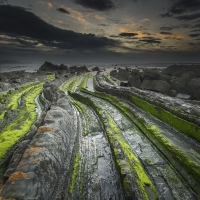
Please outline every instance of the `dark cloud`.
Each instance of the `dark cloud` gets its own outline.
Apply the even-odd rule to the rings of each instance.
[[[160,34],[167,35],[172,35],[174,33],[168,32],[162,31],[164,32],[160,32]]]
[[[114,3],[110,0],[75,0],[76,3],[81,5],[87,8],[89,8],[101,11],[109,10],[113,8],[114,8]]]
[[[196,24],[192,27],[195,28],[200,28],[200,23]]]
[[[146,44],[159,44],[157,45],[161,44],[161,43],[160,39],[152,37],[141,37],[143,38],[138,41],[141,42],[142,42]]]
[[[137,33],[123,32],[118,35],[124,37],[130,37],[139,35]]]
[[[198,34],[189,34],[190,37],[199,37],[200,35],[200,33],[196,33]]]
[[[194,29],[196,30],[192,30],[191,32],[200,32],[200,29]]]
[[[176,17],[176,19],[184,21],[188,21],[200,18],[200,13],[194,13],[196,14],[188,15],[184,15]]]
[[[163,14],[158,15],[163,18],[170,17],[172,17],[174,15],[170,13],[165,13]]]
[[[99,24],[99,26],[108,26],[110,25],[103,24]]]
[[[20,36],[23,36],[36,39],[41,43],[49,46],[56,47],[64,49],[97,49],[106,46],[111,45],[115,45],[116,41],[103,37],[97,37],[93,34],[85,34],[77,33],[73,31],[65,30],[57,28],[47,23],[38,17],[34,14],[20,7],[4,5],[0,5],[0,33],[8,34],[12,34]]]
[[[0,0],[0,4],[7,4],[7,0]]]
[[[181,14],[191,11],[199,11],[200,7],[200,1],[198,0],[180,0],[176,1],[169,9],[169,12],[173,14]]]
[[[56,10],[64,14],[69,14],[71,13],[63,8],[59,8]]]
[[[194,27],[190,24],[179,24],[181,25],[173,26],[164,26],[160,27],[160,30],[165,31],[169,31],[174,29],[183,28],[197,28],[195,27]]]
[[[159,30],[168,31],[173,30],[175,28],[172,26],[163,26],[159,28],[161,29]]]
[[[195,43],[189,42],[188,44],[192,46],[196,46],[196,47],[200,45],[200,43]]]

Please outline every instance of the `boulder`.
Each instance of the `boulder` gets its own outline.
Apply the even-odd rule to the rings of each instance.
[[[95,67],[91,70],[94,71],[100,71],[99,67]]]
[[[170,90],[168,94],[169,96],[174,97],[177,95],[177,91],[175,90]]]
[[[127,81],[129,76],[129,72],[125,69],[123,69],[119,68],[118,75],[118,79],[122,81]]]
[[[139,74],[135,76],[129,76],[128,81],[130,86],[133,87],[140,88],[141,84],[141,78]]]
[[[110,71],[110,76],[111,76],[115,78],[117,78],[118,75],[117,70],[114,70]]]
[[[23,81],[19,78],[15,79],[11,82],[15,83],[19,83],[19,84]]]
[[[187,86],[187,90],[189,94],[196,98],[200,100],[200,78],[194,78],[196,79],[192,79],[188,82]]]
[[[192,72],[200,73],[200,65],[178,65],[174,64],[176,65],[172,65],[163,70],[162,73],[167,75],[171,76],[173,75],[171,74],[176,75],[176,73],[180,76],[185,73],[189,71],[194,71]]]
[[[153,70],[145,70],[143,74],[143,79],[148,80],[161,80],[165,81],[169,83],[171,79],[171,77],[167,75],[161,73],[161,72]]]
[[[142,83],[141,88],[144,89],[155,91],[160,92],[166,94],[168,93],[170,86],[166,81],[160,80],[144,80]]]
[[[176,90],[180,93],[184,93],[187,94],[187,85],[190,80],[196,77],[196,73],[191,71],[190,71],[186,73],[185,73],[179,78],[172,80],[170,86],[171,84],[171,88]]]
[[[10,84],[4,82],[0,82],[0,89],[1,87],[2,91],[6,91],[7,90],[10,88]]]

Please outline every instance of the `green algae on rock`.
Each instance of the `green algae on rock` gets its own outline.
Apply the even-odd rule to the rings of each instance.
[[[1,162],[11,147],[23,136],[28,132],[35,121],[37,117],[37,115],[35,111],[36,106],[35,103],[35,98],[41,93],[43,86],[44,82],[41,82],[41,83],[30,89],[29,87],[29,91],[24,95],[25,107],[23,108],[19,108],[19,114],[15,120],[13,122],[3,129],[0,135],[0,144],[1,142],[0,149],[0,160]]]
[[[76,185],[78,173],[79,166],[80,156],[79,154],[76,154],[75,161],[74,160],[74,165],[72,174],[72,178],[70,188],[70,193],[72,194],[73,191]]]
[[[70,95],[76,99],[83,102],[89,106],[91,106],[95,111],[99,117],[105,129],[111,145],[114,150],[113,151],[116,162],[117,165],[120,170],[122,181],[123,179],[124,168],[128,170],[127,173],[133,173],[130,177],[130,183],[132,182],[135,184],[137,184],[140,191],[136,192],[134,189],[133,184],[130,192],[130,187],[126,187],[128,186],[127,181],[121,183],[126,183],[123,185],[127,198],[129,199],[131,198],[130,194],[131,192],[131,195],[136,195],[140,198],[147,199],[149,199],[149,196],[153,197],[152,200],[155,199],[159,199],[159,197],[155,188],[153,184],[145,172],[140,162],[135,156],[132,150],[127,142],[122,135],[122,134],[113,120],[109,115],[104,109],[97,105],[90,99],[79,94],[69,92]],[[125,157],[125,161],[117,159],[120,157],[119,152],[123,152],[123,153]],[[131,177],[135,177],[136,180],[133,180]],[[147,186],[148,187],[148,191],[146,191]],[[120,144],[116,147],[116,144]]]

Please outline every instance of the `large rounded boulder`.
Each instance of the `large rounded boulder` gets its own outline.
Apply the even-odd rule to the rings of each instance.
[[[141,89],[143,89],[150,90],[160,92],[162,93],[167,94],[170,88],[170,86],[166,81],[160,80],[145,80],[142,82]]]

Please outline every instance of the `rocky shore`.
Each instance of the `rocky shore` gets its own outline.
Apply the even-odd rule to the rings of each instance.
[[[97,67],[91,68],[84,66],[77,67],[75,66],[69,67],[63,64],[57,66],[46,61],[37,72],[31,73],[21,71],[0,73],[0,200],[57,199],[65,200],[72,199],[123,199],[153,200],[157,199],[166,200],[198,200],[200,196],[200,84],[200,65],[176,65],[170,66],[165,69],[141,69],[124,68],[112,69],[109,73]]]
[[[110,72],[111,76],[121,81],[121,86],[125,86],[134,87],[141,89],[149,90],[159,92],[173,97],[177,97],[190,100],[200,100],[200,65],[173,65],[164,69],[158,68],[151,69],[147,69],[143,68],[143,70],[126,68],[125,69],[119,68]]]

